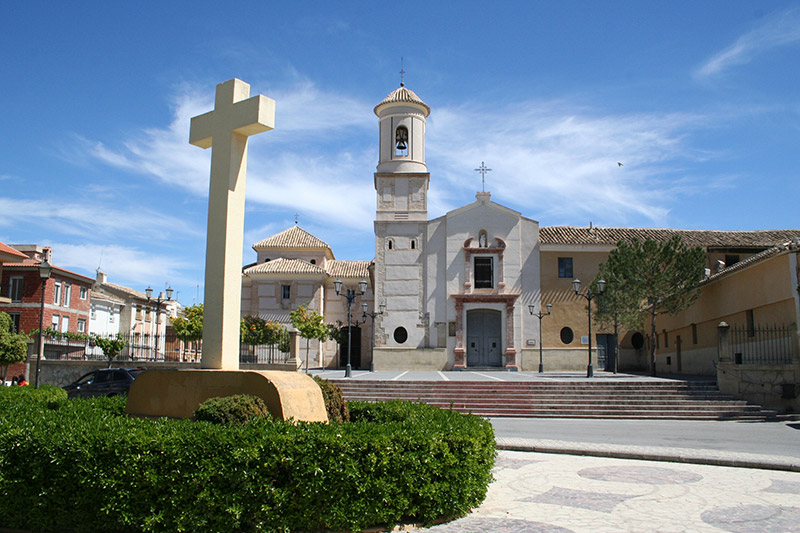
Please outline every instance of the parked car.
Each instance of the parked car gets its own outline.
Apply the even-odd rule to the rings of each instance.
[[[112,396],[123,395],[127,395],[132,383],[139,374],[145,370],[144,368],[111,368],[107,369],[100,369],[87,373],[71,384],[64,387],[70,398],[79,397]]]

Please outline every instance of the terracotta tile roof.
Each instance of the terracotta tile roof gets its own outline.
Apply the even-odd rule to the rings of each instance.
[[[368,271],[371,261],[350,260],[333,260],[326,263],[326,270],[331,277],[338,278],[369,279],[369,273]]]
[[[29,258],[27,255],[1,242],[0,243],[0,257],[5,256],[6,260],[15,262],[18,260]]]
[[[374,111],[377,116],[380,107],[385,105],[397,103],[410,103],[420,105],[426,110],[425,115],[427,117],[430,113],[430,107],[422,101],[413,91],[403,86],[401,86],[390,94],[374,108]]]
[[[693,230],[646,228],[591,227],[564,226],[540,227],[540,240],[542,244],[606,245],[614,245],[620,240],[624,241],[652,239],[662,241],[667,240],[675,235],[679,235],[687,245],[707,247],[758,248],[770,247],[800,236],[800,230],[765,230],[743,231]]]
[[[279,233],[258,242],[253,245],[253,249],[282,248],[318,248],[330,250],[330,246],[326,243],[296,225]]]
[[[7,262],[3,263],[3,268],[11,270],[17,269],[22,270],[29,270],[32,268],[38,268],[42,262],[35,259],[27,258],[20,262]],[[83,282],[90,283],[94,282],[94,279],[61,267],[50,264],[54,272],[58,272]]]
[[[786,251],[795,251],[800,250],[800,237],[795,237],[793,240],[782,243],[767,249],[744,259],[715,273],[705,280],[707,282],[746,268]]]
[[[244,274],[254,274],[258,273],[269,274],[314,274],[325,275],[325,270],[319,266],[300,259],[277,258],[269,261],[245,267],[243,271]]]
[[[95,284],[95,290],[103,291],[105,289],[125,295],[131,297],[143,300],[147,300],[146,294],[131,288],[116,284],[107,282],[102,284]]]
[[[263,311],[258,313],[258,317],[270,322],[276,322],[283,325],[291,325],[290,311],[280,310],[274,310],[270,311]]]

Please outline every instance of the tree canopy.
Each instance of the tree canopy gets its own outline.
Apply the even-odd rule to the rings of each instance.
[[[28,338],[26,336],[13,331],[13,322],[10,316],[4,312],[0,312],[0,387],[5,379],[9,365],[24,361],[27,355],[27,342]]]
[[[608,324],[619,324],[631,329],[642,328],[649,316],[651,329],[650,355],[651,374],[655,375],[655,322],[657,314],[678,314],[693,304],[700,295],[699,282],[703,279],[705,263],[705,251],[699,247],[689,247],[677,235],[666,241],[648,239],[644,241],[634,240],[629,243],[621,240],[600,269],[598,277],[606,280],[606,288],[595,315],[598,322]]]
[[[295,310],[290,313],[290,318],[294,327],[298,330],[300,336],[306,339],[306,370],[308,370],[309,345],[312,338],[323,342],[328,339],[328,328],[324,323],[324,317],[316,312],[311,310],[306,306],[301,305]]]
[[[184,342],[197,341],[202,339],[203,335],[203,304],[198,304],[185,308],[183,312],[183,316],[170,317],[170,320],[177,337]]]

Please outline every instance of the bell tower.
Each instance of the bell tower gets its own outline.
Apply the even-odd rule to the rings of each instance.
[[[378,196],[377,209],[377,220],[414,220],[427,221],[427,194],[429,182],[429,175],[425,159],[425,138],[426,118],[430,113],[430,108],[413,92],[402,85],[390,94],[373,110],[379,119],[379,161],[375,178],[375,185]]]
[[[425,159],[425,137],[426,119],[431,110],[416,94],[401,83],[400,87],[391,93],[373,109],[379,120],[379,160],[373,182],[377,193],[375,228],[376,257],[374,294],[376,305],[386,304],[385,314],[376,319],[374,337],[376,349],[375,356],[380,357],[381,347],[419,349],[428,345],[428,337],[424,307],[424,259],[427,237],[427,196],[429,184],[429,174]]]

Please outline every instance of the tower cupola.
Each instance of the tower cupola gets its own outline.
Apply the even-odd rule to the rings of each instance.
[[[402,85],[390,94],[373,109],[379,120],[380,139],[378,173],[427,173],[425,158],[425,134],[426,118],[430,113],[430,108],[412,91]]]

